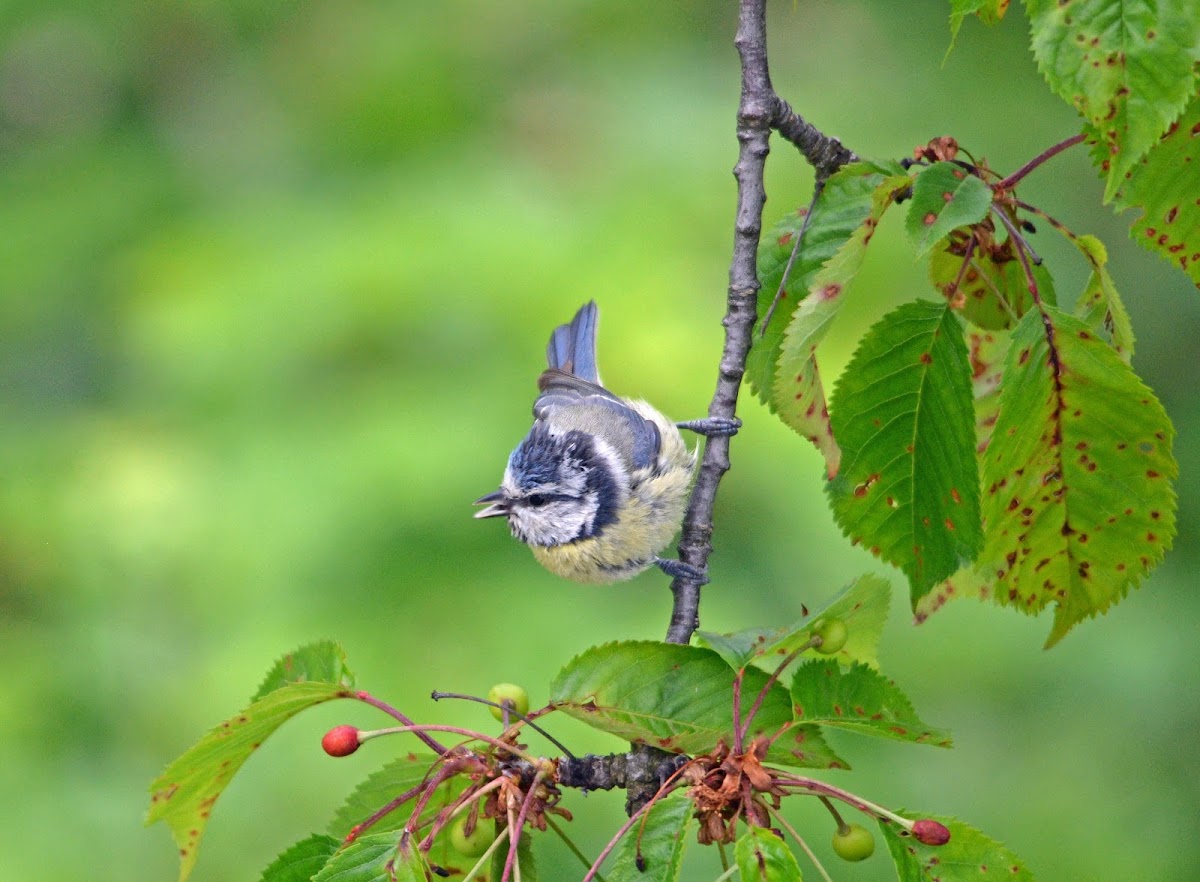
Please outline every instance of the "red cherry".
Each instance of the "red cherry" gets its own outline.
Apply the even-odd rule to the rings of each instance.
[[[322,747],[328,755],[336,757],[346,756],[355,752],[359,746],[359,731],[356,727],[348,725],[339,725],[328,731],[322,739]]]
[[[944,845],[950,840],[951,834],[948,828],[940,823],[929,819],[914,821],[912,832],[914,837],[924,844],[934,846]]]

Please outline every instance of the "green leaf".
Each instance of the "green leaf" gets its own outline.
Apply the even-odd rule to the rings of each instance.
[[[815,356],[817,347],[825,336],[843,301],[843,293],[860,268],[878,223],[898,192],[908,188],[911,179],[902,174],[887,176],[871,173],[869,167],[855,169],[857,177],[849,179],[856,186],[871,183],[869,209],[859,225],[834,255],[808,279],[808,293],[793,313],[780,347],[772,395],[773,408],[783,422],[815,445],[825,457],[827,474],[830,478],[838,472],[841,454],[830,427],[825,395]],[[862,198],[855,193],[850,204],[857,206]]]
[[[669,751],[694,755],[711,752],[718,744],[733,745],[732,696],[734,672],[716,652],[705,648],[648,641],[626,641],[594,647],[577,656],[560,671],[550,687],[550,703],[574,718],[628,741],[648,744]],[[767,756],[768,761],[811,768],[848,768],[847,764],[829,749],[816,726],[794,726],[774,743]],[[749,736],[778,732],[794,720],[788,690],[775,682],[768,691],[750,729]],[[766,673],[749,668],[742,687],[743,720],[768,679]]]
[[[976,249],[972,254],[970,267],[962,274],[964,242],[952,246],[946,239],[936,245],[930,258],[929,271],[931,282],[973,326],[991,330],[1001,330],[1013,327],[1033,303],[1022,267],[1010,248],[990,249]],[[1035,280],[1041,290],[1043,277],[1035,270]]]
[[[427,864],[420,852],[411,841],[398,846],[398,835],[394,832],[376,833],[361,837],[337,852],[318,874],[313,877],[313,882],[427,882],[429,877]]]
[[[686,846],[691,837],[688,829],[693,824],[694,805],[685,797],[679,795],[661,799],[652,806],[646,815],[644,824],[636,823],[618,845],[611,867],[603,872],[608,882],[677,882]],[[639,869],[637,858],[640,849],[644,870]]]
[[[1127,364],[1131,361],[1135,343],[1130,320],[1112,279],[1106,268],[1107,251],[1099,240],[1089,235],[1078,237],[1077,242],[1094,269],[1076,304],[1075,315],[1113,347],[1116,352]]]
[[[709,632],[696,632],[701,644],[711,647],[735,670],[754,663],[771,674],[782,659],[809,640],[816,625],[829,618],[841,618],[846,624],[849,632],[845,645],[830,657],[838,659],[843,665],[859,662],[878,668],[877,648],[888,613],[891,591],[887,580],[867,573],[852,582],[829,601],[792,625],[775,629],[755,628],[729,635],[722,635]],[[801,658],[818,655],[814,649]]]
[[[992,203],[992,191],[982,179],[970,173],[956,163],[941,160],[921,170],[912,185],[912,196],[906,218],[906,229],[918,256],[925,254],[953,230],[977,223],[986,217]]]
[[[330,834],[340,839],[346,837],[353,827],[396,798],[421,784],[435,771],[438,759],[434,754],[412,752],[392,760],[361,782],[337,811],[328,828]],[[430,800],[421,817],[426,820],[459,796],[469,783],[463,776],[457,776],[442,783]],[[378,820],[370,829],[375,833],[398,829],[404,825],[411,813],[411,806],[399,808]]]
[[[808,293],[812,275],[836,253],[862,223],[870,210],[872,193],[878,181],[871,176],[902,173],[898,163],[879,166],[866,163],[852,163],[830,176],[812,208],[812,217],[785,289],[785,295],[760,339],[757,330],[747,359],[745,377],[755,395],[774,412],[772,397],[779,353],[785,331],[798,304]],[[783,218],[761,239],[758,255],[758,277],[761,287],[758,299],[758,323],[764,318],[774,299],[807,211],[802,209]]]
[[[1104,611],[1119,599],[1160,561],[1175,535],[1175,494],[1171,484],[1178,471],[1171,449],[1174,430],[1160,403],[1117,353],[1081,321],[1050,306],[1029,312],[1012,336],[996,428],[984,456],[983,503],[986,537],[976,571],[995,600],[1033,614],[1055,602],[1055,620],[1046,646],[1054,645],[1075,623]]]
[[[1051,87],[1083,116],[1099,139],[1107,176],[1105,200],[1110,200],[1130,168],[1150,150],[1195,94],[1193,67],[1197,59],[1197,35],[1200,30],[1200,7],[1192,0],[1068,0],[1027,0],[1026,9],[1032,25],[1032,47],[1039,69]]]
[[[951,840],[942,846],[925,845],[893,823],[879,821],[880,831],[895,863],[899,882],[984,882],[993,878],[1013,882],[1035,882],[1034,877],[1021,860],[1006,847],[975,829],[952,818],[941,816],[923,816],[941,823],[950,830]],[[916,818],[911,812],[903,812],[905,817]]]
[[[1200,185],[1200,96],[1192,101],[1182,117],[1157,143],[1147,156],[1131,169],[1132,173],[1114,197],[1114,210],[1121,211],[1131,208],[1139,209],[1141,214],[1132,225],[1131,236],[1137,243],[1182,269],[1200,288],[1200,205],[1197,201]]]
[[[951,12],[950,16],[951,44],[952,48],[962,23],[969,15],[975,15],[984,23],[988,25],[995,25],[1002,19],[1009,5],[1010,0],[950,0]]]
[[[931,744],[942,747],[951,747],[951,738],[947,731],[930,727],[917,717],[907,696],[893,683],[866,665],[856,664],[844,670],[833,660],[814,660],[804,664],[795,673],[791,687],[792,699],[797,720],[833,726],[865,734],[909,742]]]
[[[897,308],[868,331],[836,387],[833,423],[846,457],[840,474],[827,485],[834,514],[844,534],[904,571],[909,580],[913,603],[975,556],[981,544],[978,479],[971,372],[959,322],[947,304],[916,301]]]
[[[323,868],[332,855],[339,849],[340,841],[332,837],[319,834],[315,834],[296,843],[281,854],[267,867],[260,878],[260,882],[309,882],[314,875]]]
[[[344,651],[339,644],[329,639],[309,644],[283,656],[273,665],[251,700],[256,701],[273,691],[287,684],[310,681],[341,684],[347,689],[354,689],[354,676],[348,667]]]
[[[782,838],[766,827],[750,827],[738,840],[735,854],[741,882],[799,882],[802,878],[796,859]]]
[[[238,769],[272,732],[300,711],[335,698],[349,697],[351,693],[341,682],[306,681],[280,686],[235,716],[213,729],[196,744],[167,767],[151,785],[151,804],[146,819],[147,825],[162,820],[167,823],[179,848],[181,862],[180,881],[187,878],[195,864],[198,846],[215,802]]]

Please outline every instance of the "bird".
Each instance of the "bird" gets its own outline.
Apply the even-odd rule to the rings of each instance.
[[[578,310],[571,321],[554,328],[547,347],[547,369],[539,376],[533,426],[510,455],[499,489],[475,501],[487,507],[475,513],[476,518],[506,517],[512,535],[530,547],[536,560],[553,574],[584,584],[602,584],[628,580],[655,564],[669,575],[707,581],[703,572],[683,562],[658,557],[680,527],[697,459],[681,436],[681,427],[708,436],[733,435],[741,425],[739,419],[718,417],[675,423],[644,401],[617,396],[602,385],[597,364],[596,344],[599,313],[595,301],[589,301]]]

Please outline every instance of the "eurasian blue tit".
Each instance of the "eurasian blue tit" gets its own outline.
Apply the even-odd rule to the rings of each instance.
[[[530,546],[536,559],[552,573],[583,583],[607,583],[628,579],[657,563],[671,575],[691,569],[678,562],[657,558],[680,526],[697,455],[686,448],[679,426],[706,434],[732,434],[739,424],[736,420],[703,420],[677,425],[643,401],[620,398],[602,386],[596,360],[597,306],[591,301],[578,310],[572,321],[553,330],[547,349],[548,367],[537,380],[540,393],[534,404],[534,426],[510,456],[500,488],[476,501],[488,506],[474,515],[478,518],[505,516],[513,536]]]

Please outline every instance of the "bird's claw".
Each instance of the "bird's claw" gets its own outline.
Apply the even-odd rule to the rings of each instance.
[[[673,579],[680,578],[695,582],[700,585],[704,585],[710,583],[705,570],[676,559],[665,559],[656,557],[653,562],[667,575]]]
[[[736,418],[716,417],[708,417],[701,419],[679,422],[675,425],[681,429],[685,429],[706,437],[729,437],[736,434],[742,425],[741,420]]]

